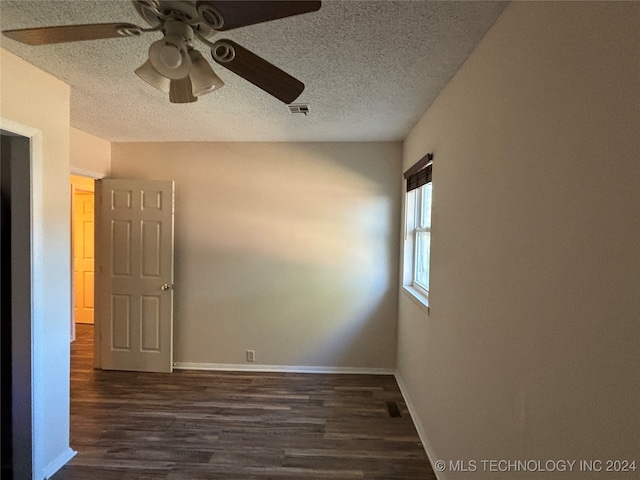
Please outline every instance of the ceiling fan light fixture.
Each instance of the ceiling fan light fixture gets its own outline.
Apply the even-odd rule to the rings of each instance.
[[[191,60],[188,55],[185,43],[181,39],[165,36],[164,38],[153,43],[149,49],[149,59],[154,69],[159,73],[165,77],[172,80],[177,80],[188,76],[191,66]]]
[[[148,59],[144,64],[136,69],[135,74],[150,85],[164,93],[169,93],[171,80],[159,74]]]
[[[165,44],[159,51],[159,60],[164,66],[168,68],[175,69],[180,67],[182,63],[182,57],[180,49],[178,46],[171,44]]]
[[[189,55],[192,62],[192,67],[189,76],[192,86],[192,94],[197,97],[211,92],[223,86],[224,82],[218,77],[204,57],[199,51],[193,49],[189,51]]]
[[[194,41],[199,40],[211,49],[211,56],[214,61],[286,104],[293,102],[304,91],[304,84],[284,71],[231,40],[209,41],[216,31],[224,31],[313,12],[320,8],[322,0],[297,0],[293,1],[271,0],[250,1],[188,0],[132,0],[136,11],[152,28],[145,28],[129,23],[98,23],[52,26],[3,30],[2,34],[15,41],[28,45],[42,45],[137,36],[152,32],[162,32],[163,38],[150,45],[146,62],[135,70],[136,75],[162,92],[168,92],[172,103],[188,103],[197,101],[197,97],[215,90],[224,84],[212,69],[210,65],[194,47]]]
[[[162,75],[172,80],[176,80],[184,78],[189,75],[191,68],[191,60],[188,53],[188,48],[192,48],[194,39],[194,35],[192,27],[182,21],[175,19],[167,19],[163,25],[163,29],[164,37],[151,45],[149,49],[149,59],[156,70]]]
[[[191,103],[197,101],[198,98],[192,94],[192,87],[190,78],[188,76],[181,79],[171,80],[170,85],[170,90],[169,95],[171,103]]]

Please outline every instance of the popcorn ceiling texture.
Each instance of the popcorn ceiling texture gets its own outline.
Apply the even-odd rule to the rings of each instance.
[[[71,123],[74,127],[110,141],[401,141],[462,64],[506,6],[507,2],[357,1],[324,1],[320,11],[219,33],[215,38],[230,38],[304,82],[306,89],[295,103],[309,103],[309,116],[290,114],[286,105],[211,60],[213,68],[226,84],[222,89],[202,97],[194,104],[170,104],[167,96],[149,86],[132,72],[146,60],[149,44],[162,37],[160,33],[148,33],[140,37],[89,41],[38,47],[22,45],[2,36],[0,46],[71,85]],[[146,26],[129,1],[49,1],[1,0],[0,5],[1,30],[67,24],[125,22]],[[210,60],[207,48],[199,42],[196,47]]]

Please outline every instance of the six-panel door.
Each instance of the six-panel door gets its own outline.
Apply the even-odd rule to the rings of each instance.
[[[97,313],[100,332],[100,366],[104,369],[163,372],[171,372],[173,364],[173,293],[174,186],[173,181],[103,180],[98,182],[96,199],[99,203],[99,215],[97,233]]]

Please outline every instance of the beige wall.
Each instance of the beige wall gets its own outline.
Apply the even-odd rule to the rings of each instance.
[[[70,128],[70,142],[71,152],[70,165],[71,173],[88,177],[97,178],[102,178],[110,174],[111,166],[111,143],[108,141],[74,128]]]
[[[112,172],[114,178],[174,179],[176,184],[175,360],[180,363],[245,365],[245,350],[256,350],[256,364],[290,367],[337,367],[394,369],[396,353],[397,281],[401,149],[398,143],[349,144],[221,143],[113,143]]]
[[[69,174],[69,87],[53,77],[33,67],[7,51],[0,49],[0,115],[2,128],[32,138],[32,286],[34,293],[32,300],[33,367],[34,477],[40,479],[52,474],[73,454],[69,448],[69,367],[70,311],[70,233]]]
[[[539,478],[533,474],[484,473],[480,459],[637,459],[640,448],[639,400],[640,196],[640,93],[639,3],[513,2],[404,142],[404,169],[430,151],[434,152],[433,225],[431,313],[428,317],[403,292],[400,296],[398,371],[433,459],[477,461],[478,469],[472,478]],[[576,470],[571,473],[544,473],[544,478],[594,478]],[[469,473],[446,472],[438,478],[457,479],[471,478]]]

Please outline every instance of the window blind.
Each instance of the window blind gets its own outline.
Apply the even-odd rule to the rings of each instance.
[[[404,177],[406,180],[407,192],[414,190],[432,181],[432,167],[433,155],[432,153],[428,153],[404,173]]]

